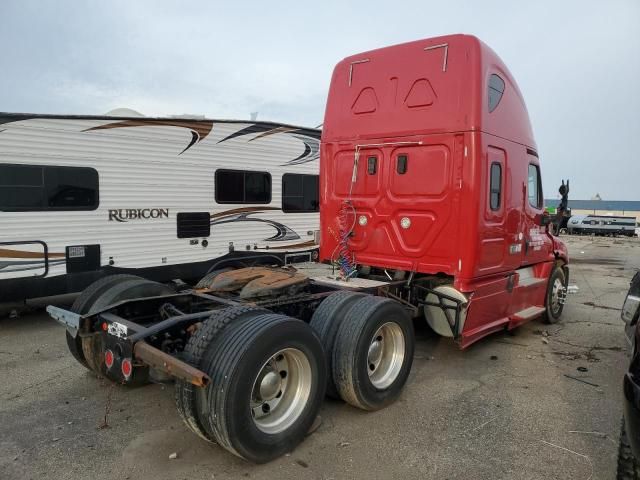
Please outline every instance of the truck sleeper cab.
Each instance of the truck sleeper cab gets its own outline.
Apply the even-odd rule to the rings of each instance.
[[[568,275],[566,246],[541,223],[545,222],[539,158],[524,100],[509,70],[492,50],[474,36],[452,35],[393,46],[348,57],[336,66],[331,83],[321,141],[321,259],[387,271],[415,282],[421,278],[432,290],[430,304],[439,292],[454,297],[462,304],[457,324],[438,307],[426,305],[427,322],[439,333],[454,337],[463,348],[493,331],[513,327],[545,313],[549,280],[557,269],[558,283],[551,288],[556,304],[553,312],[561,311]]]

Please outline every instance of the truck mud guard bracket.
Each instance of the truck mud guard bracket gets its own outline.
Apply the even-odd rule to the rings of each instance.
[[[47,313],[55,320],[59,323],[66,327],[67,331],[75,338],[78,333],[82,316],[76,313],[55,306],[49,305],[46,309]]]

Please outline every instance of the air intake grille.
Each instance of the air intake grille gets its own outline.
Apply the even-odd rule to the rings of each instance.
[[[177,238],[184,238],[209,237],[211,228],[210,223],[210,214],[207,212],[186,212],[177,214]]]

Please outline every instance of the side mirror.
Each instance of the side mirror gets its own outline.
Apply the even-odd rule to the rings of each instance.
[[[547,226],[551,224],[552,223],[552,219],[550,215],[546,210],[541,216],[540,221],[540,226]]]

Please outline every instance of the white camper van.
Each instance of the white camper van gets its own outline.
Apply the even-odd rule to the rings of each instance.
[[[258,264],[281,264],[317,258],[318,206],[319,130],[267,122],[175,118],[64,116],[0,113],[0,302],[79,291],[101,276],[116,273],[134,273],[153,280],[166,281],[173,279],[194,280],[217,268]]]

